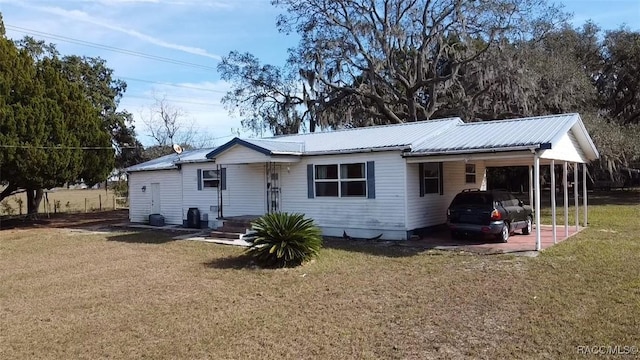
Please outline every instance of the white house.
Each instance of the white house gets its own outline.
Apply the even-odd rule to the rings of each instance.
[[[565,114],[548,116],[474,123],[464,123],[459,117],[402,124],[283,136],[261,139],[234,139],[214,149],[206,149],[168,156],[129,168],[130,200],[130,221],[145,222],[151,213],[161,213],[169,224],[183,224],[189,208],[196,207],[207,216],[210,227],[216,227],[219,219],[281,211],[303,213],[315,220],[327,236],[341,236],[344,232],[353,237],[372,237],[382,234],[383,239],[406,239],[415,233],[446,222],[446,209],[455,194],[466,188],[486,188],[486,168],[492,166],[532,166],[532,172],[538,175],[540,166],[560,162],[586,164],[599,156],[578,114]],[[539,195],[537,199],[535,209],[539,208]]]

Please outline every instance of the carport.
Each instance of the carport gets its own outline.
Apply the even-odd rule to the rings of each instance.
[[[439,162],[483,162],[485,167],[527,166],[529,170],[529,202],[534,209],[535,241],[535,250],[541,250],[541,224],[540,220],[541,186],[540,176],[542,167],[548,166],[550,170],[552,222],[551,227],[553,243],[557,243],[558,229],[556,195],[556,175],[560,175],[560,182],[563,188],[564,224],[564,237],[568,237],[570,232],[569,213],[569,169],[573,171],[572,186],[575,210],[575,233],[580,229],[580,214],[579,191],[582,191],[582,214],[583,226],[587,227],[588,213],[586,164],[600,157],[578,113],[485,122],[467,123],[415,147],[404,155],[408,163]],[[562,166],[561,174],[556,174],[556,166]],[[578,179],[580,166],[582,170],[582,178]]]

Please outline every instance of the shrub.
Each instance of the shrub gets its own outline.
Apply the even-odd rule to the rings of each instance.
[[[2,212],[5,214],[10,216],[14,214],[15,212],[8,200],[9,199],[4,199],[0,204],[2,208]]]
[[[114,182],[111,186],[111,188],[116,196],[119,197],[128,197],[129,193],[128,182],[124,180],[120,180],[116,182]]]
[[[22,198],[18,197],[14,198],[14,200],[17,204],[19,208],[19,215],[22,215],[23,213],[23,204],[24,202]]]
[[[304,218],[304,214],[272,213],[263,216],[251,224],[255,233],[255,238],[252,245],[247,250],[247,254],[253,258],[258,265],[268,267],[286,267],[297,266],[317,256],[322,245],[322,237],[320,229],[314,224],[313,220]]]

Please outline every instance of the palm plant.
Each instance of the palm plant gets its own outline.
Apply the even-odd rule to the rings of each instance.
[[[255,236],[252,244],[247,250],[247,254],[252,257],[259,265],[267,267],[286,267],[297,266],[317,256],[322,245],[322,238],[320,229],[315,225],[312,219],[305,218],[304,214],[294,213],[271,213],[263,216],[252,223]]]

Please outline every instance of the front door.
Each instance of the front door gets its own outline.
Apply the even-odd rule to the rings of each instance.
[[[266,173],[267,181],[266,186],[267,190],[267,211],[270,213],[280,212],[281,192],[280,181],[281,169],[281,165],[273,163],[266,163]]]
[[[160,184],[158,183],[151,183],[151,213],[154,214],[160,214],[161,212],[160,189]]]

